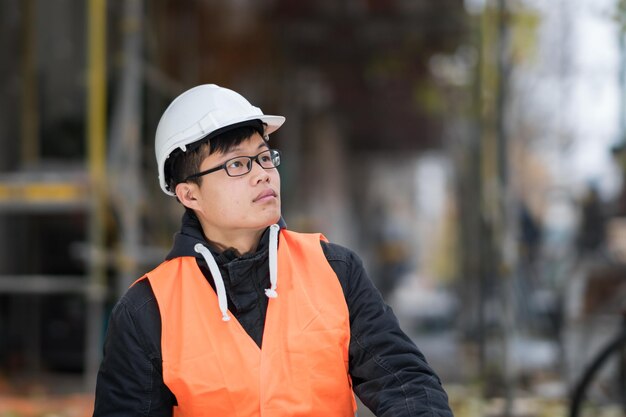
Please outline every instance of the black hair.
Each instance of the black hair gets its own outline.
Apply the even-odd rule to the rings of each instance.
[[[215,153],[226,153],[243,142],[248,139],[256,133],[264,137],[264,125],[259,119],[229,126],[225,128],[218,130],[188,146],[186,151],[178,149],[172,152],[165,162],[164,171],[167,185],[170,191],[175,192],[176,185],[184,181],[191,175],[197,173],[203,160],[208,156]],[[188,179],[188,181],[200,185],[202,177]]]

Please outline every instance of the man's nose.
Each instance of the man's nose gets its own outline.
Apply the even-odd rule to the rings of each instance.
[[[261,166],[257,159],[254,162],[253,160],[251,172],[253,179],[254,183],[257,183],[265,181],[269,181],[270,177],[269,172]]]

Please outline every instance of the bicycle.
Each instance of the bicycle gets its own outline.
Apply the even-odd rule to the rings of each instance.
[[[598,351],[584,370],[580,378],[573,388],[570,403],[570,417],[598,417],[605,415],[626,417],[626,306],[624,306],[624,291],[616,291],[611,298],[616,299],[618,303],[617,309],[621,317],[621,325],[617,333]]]

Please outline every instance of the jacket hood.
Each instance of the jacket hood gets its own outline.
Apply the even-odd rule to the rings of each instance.
[[[166,257],[166,261],[178,257],[189,256],[202,259],[202,255],[194,250],[195,245],[199,243],[209,248],[212,253],[216,258],[222,254],[216,250],[204,237],[201,225],[196,215],[190,210],[185,210],[181,220],[181,230],[175,234],[172,248]],[[268,243],[268,236],[269,226],[264,232],[261,238],[257,252],[267,247]],[[286,228],[286,224],[282,216],[278,223],[281,229]]]

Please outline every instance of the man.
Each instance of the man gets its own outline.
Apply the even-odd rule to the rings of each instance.
[[[369,280],[358,257],[346,248],[327,242],[324,236],[289,232],[281,218],[280,177],[276,168],[281,162],[280,152],[269,147],[268,136],[283,124],[284,117],[265,115],[235,91],[212,85],[201,85],[183,93],[171,103],[160,120],[156,134],[156,154],[161,188],[167,194],[175,196],[186,209],[168,259],[129,288],[112,312],[97,382],[94,416],[324,416],[353,416],[357,410],[353,392],[378,416],[452,416],[445,391],[419,350],[400,329],[394,315]]]

